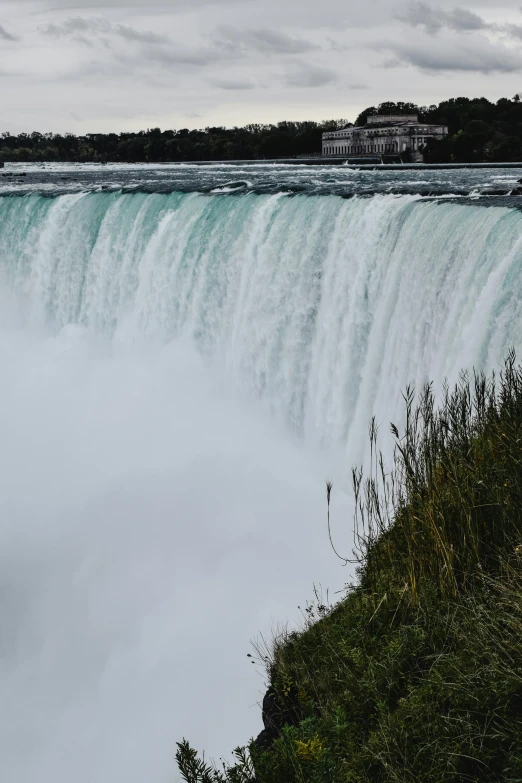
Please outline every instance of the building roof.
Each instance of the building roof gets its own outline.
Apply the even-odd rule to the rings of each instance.
[[[332,134],[336,135],[347,132],[360,131],[366,132],[384,128],[407,127],[413,128],[419,126],[427,129],[428,131],[433,128],[446,127],[439,123],[435,124],[417,121],[412,121],[406,117],[404,121],[391,123],[375,123],[371,125],[366,125],[347,127],[340,129],[327,131],[323,133],[323,137]]]
[[[384,124],[393,124],[414,123],[418,123],[418,114],[412,114],[408,115],[369,115],[366,120],[367,125]]]

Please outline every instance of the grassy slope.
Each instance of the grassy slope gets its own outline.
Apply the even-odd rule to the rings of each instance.
[[[436,411],[430,389],[425,389],[416,408],[411,394],[406,393],[407,421],[405,435],[397,439],[394,471],[387,475],[378,456],[375,426],[370,428],[373,463],[369,479],[353,474],[357,503],[357,553],[360,565],[359,582],[335,608],[316,607],[305,630],[276,641],[267,661],[269,679],[282,707],[298,700],[296,725],[286,725],[278,737],[264,750],[253,744],[235,767],[219,772],[206,766],[184,742],[179,746],[178,761],[186,780],[193,783],[217,781],[271,783],[347,783],[396,781],[402,783],[450,783],[464,781],[522,781],[522,371],[510,356],[499,381],[477,378],[471,386],[465,378]]]

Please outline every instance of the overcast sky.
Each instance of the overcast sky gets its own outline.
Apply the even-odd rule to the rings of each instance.
[[[355,118],[360,109],[387,100],[409,100],[426,105],[459,95],[497,98],[522,92],[522,12],[516,1],[494,6],[492,0],[456,5],[448,1],[433,3],[383,0],[139,0],[0,0],[0,130],[21,131],[88,132],[134,130],[157,126],[164,128],[199,127],[297,119]]]

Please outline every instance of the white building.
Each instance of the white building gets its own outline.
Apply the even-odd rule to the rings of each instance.
[[[404,153],[411,153],[412,160],[422,160],[422,151],[428,138],[440,139],[448,134],[448,127],[441,125],[432,125],[419,122],[417,115],[404,115],[400,116],[386,115],[375,115],[367,117],[367,124],[363,126],[347,127],[340,130],[323,133],[322,140],[322,155],[327,156],[337,156],[341,157],[394,155],[398,156]]]

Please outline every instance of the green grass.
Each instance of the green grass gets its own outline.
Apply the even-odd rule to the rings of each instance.
[[[206,765],[185,741],[178,746],[177,760],[184,779],[191,783],[448,783],[483,781],[522,782],[522,370],[510,354],[499,377],[463,377],[454,391],[447,390],[438,409],[429,386],[415,399],[410,389],[405,393],[406,425],[402,436],[392,424],[396,445],[392,471],[387,474],[380,454],[375,420],[370,423],[371,469],[367,477],[354,470],[353,483],[357,506],[354,556],[358,564],[358,582],[336,606],[310,605],[305,630],[276,638],[264,656],[269,684],[273,687],[282,708],[297,697],[299,718],[263,750],[254,743],[236,755],[237,763],[220,771]]]

